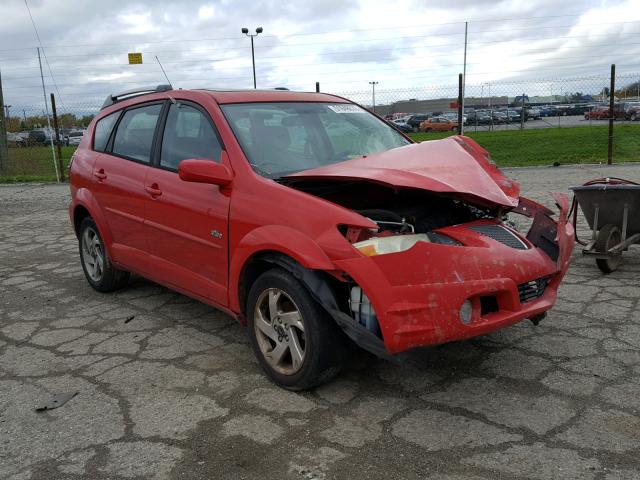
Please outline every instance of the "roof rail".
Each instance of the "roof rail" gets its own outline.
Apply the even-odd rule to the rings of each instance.
[[[103,104],[101,109],[103,109],[125,99],[141,95],[152,93],[157,93],[162,92],[169,91],[173,89],[172,85],[168,84],[160,84],[160,85],[149,87],[143,87],[130,90],[116,94],[108,95]]]
[[[285,87],[275,87],[275,90],[289,91],[289,88]]]

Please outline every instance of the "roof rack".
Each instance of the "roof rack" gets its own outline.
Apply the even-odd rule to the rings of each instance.
[[[103,109],[125,99],[141,95],[152,93],[156,93],[168,91],[173,90],[172,85],[168,84],[160,84],[160,85],[149,87],[143,87],[130,90],[116,94],[108,95],[103,104],[101,109]]]
[[[275,90],[289,91],[289,88],[285,87],[275,87]]]

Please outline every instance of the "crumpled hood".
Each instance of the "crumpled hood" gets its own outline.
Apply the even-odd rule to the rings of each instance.
[[[322,167],[307,170],[286,176],[288,183],[292,184],[307,180],[325,180],[348,181],[367,180],[399,188],[414,188],[439,193],[457,193],[467,200],[484,206],[493,207],[499,206],[511,208],[517,206],[519,199],[519,184],[503,175],[497,167],[490,161],[488,152],[470,138],[462,136],[454,136],[439,140],[422,142]]]

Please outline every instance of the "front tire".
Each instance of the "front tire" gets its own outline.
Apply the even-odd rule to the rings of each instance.
[[[346,344],[344,334],[326,312],[315,300],[302,284],[286,271],[275,267],[261,275],[254,283],[249,292],[247,302],[247,316],[248,330],[253,350],[266,374],[279,386],[294,391],[305,390],[319,385],[328,381],[338,374],[343,365],[346,354]]]
[[[117,290],[125,286],[128,281],[130,276],[129,272],[123,271],[114,267],[110,260],[102,238],[94,221],[91,217],[86,217],[81,223],[79,231],[79,248],[81,263],[86,278],[91,287],[98,291],[106,293]]]

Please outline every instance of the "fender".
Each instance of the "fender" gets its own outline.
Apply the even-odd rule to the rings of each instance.
[[[229,275],[229,295],[230,309],[237,312],[241,311],[238,295],[239,280],[246,262],[254,255],[263,251],[276,251],[292,258],[305,268],[313,270],[334,270],[335,266],[325,253],[315,241],[301,232],[290,227],[279,225],[270,225],[256,228],[243,237],[235,247],[230,257],[231,259]]]
[[[90,215],[94,220],[105,245],[105,247],[110,258],[113,259],[111,248],[113,241],[113,236],[109,228],[103,213],[92,192],[86,188],[81,188],[76,191],[74,204],[72,202],[70,214],[72,225],[75,232],[75,211],[78,206],[81,206],[87,209]]]

